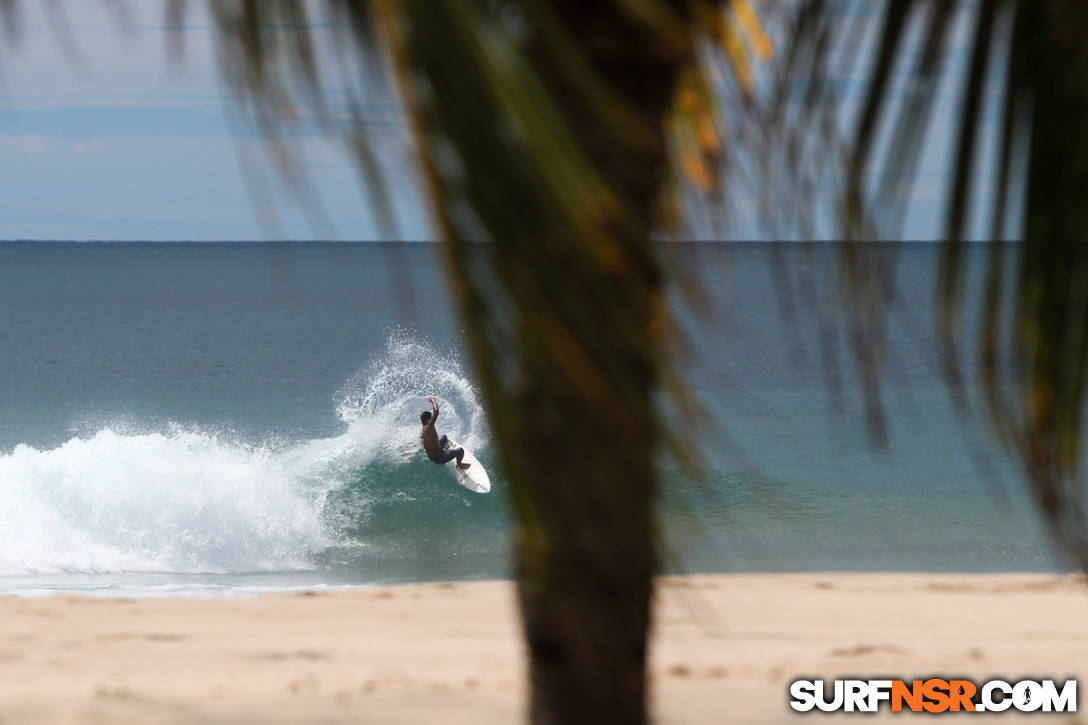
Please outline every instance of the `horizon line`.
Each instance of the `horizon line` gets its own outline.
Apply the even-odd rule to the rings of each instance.
[[[441,239],[360,239],[348,240],[326,239],[215,239],[205,240],[183,239],[112,239],[0,238],[0,245],[13,244],[141,244],[272,245],[278,244],[293,245],[319,244],[334,245],[388,245],[401,244],[430,245],[443,243]],[[720,244],[777,244],[781,245],[810,244],[841,244],[847,240],[830,238],[809,240],[795,239],[655,239],[657,243],[664,245]],[[941,244],[947,240],[941,239],[867,239],[853,241],[860,244],[900,244],[904,245]],[[976,239],[963,242],[972,245],[993,243],[995,240]],[[1022,244],[1022,239],[997,240],[1003,244]],[[465,240],[473,244],[486,243],[486,240]]]

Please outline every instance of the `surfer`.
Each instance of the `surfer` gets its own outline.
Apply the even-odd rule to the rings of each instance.
[[[444,435],[439,438],[434,425],[439,413],[439,407],[434,397],[427,398],[432,405],[433,411],[422,411],[420,418],[422,425],[421,439],[425,450],[430,460],[438,464],[445,464],[455,458],[457,459],[457,468],[463,470],[468,469],[471,464],[466,464],[462,462],[465,452],[462,446],[451,450],[448,438]]]

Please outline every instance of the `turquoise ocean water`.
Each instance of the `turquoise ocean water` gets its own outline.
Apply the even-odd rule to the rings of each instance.
[[[508,514],[504,481],[444,286],[437,255],[431,245],[0,243],[0,592],[75,591],[116,595],[226,594],[377,583],[508,576]],[[935,250],[922,244],[897,248],[899,307],[891,322],[887,378],[882,389],[891,443],[884,451],[870,447],[853,366],[844,360],[840,402],[830,392],[810,309],[784,298],[775,282],[784,268],[795,282],[810,270],[820,280],[829,249],[706,244],[675,248],[669,259],[705,286],[708,309],[698,315],[676,300],[689,340],[679,368],[705,412],[692,422],[692,444],[704,455],[702,482],[692,482],[667,460],[661,462],[665,567],[677,571],[893,570],[975,571],[1060,569],[1017,476],[1016,467],[987,436],[984,425],[954,409],[937,373],[931,329]],[[492,475],[493,494],[471,494],[418,452],[418,415],[430,394],[443,400],[442,431],[473,449]]]

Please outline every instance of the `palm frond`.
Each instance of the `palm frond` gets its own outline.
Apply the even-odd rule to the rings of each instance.
[[[975,6],[932,0],[887,0],[883,12],[866,98],[846,154],[834,160],[846,173],[844,233],[856,239],[860,230],[873,229],[877,236],[898,236],[903,218],[888,202],[897,186],[913,178],[918,150],[925,142],[934,81],[953,64],[945,35],[951,12],[969,13],[973,25],[950,168],[937,294],[940,359],[952,392],[965,405],[961,341],[968,258],[963,251],[967,238],[981,236],[969,226],[973,200],[990,196],[993,218],[983,235],[991,241],[981,295],[981,341],[972,366],[981,386],[989,417],[1004,442],[1018,455],[1038,502],[1067,551],[1081,566],[1088,565],[1088,520],[1083,506],[1082,415],[1085,388],[1088,263],[1083,241],[1088,238],[1088,215],[1081,199],[1088,183],[1088,54],[1075,37],[1088,23],[1088,7],[1063,0],[984,0]],[[846,4],[811,0],[800,7],[786,72],[797,72],[800,60],[813,61],[802,84],[807,105],[833,102],[821,83],[832,71],[823,33],[841,20]],[[851,311],[866,306],[877,321],[888,313],[886,287],[868,285],[865,274],[853,272],[852,245],[847,245],[845,283]],[[903,101],[891,91],[893,74],[911,61],[902,43],[913,23],[925,22],[925,40],[908,75],[920,93]],[[983,125],[987,81],[997,74],[1004,74],[999,130],[988,135]],[[997,179],[983,177],[976,161],[981,141],[990,136],[997,161]],[[868,177],[876,167],[871,150],[882,132],[892,140],[881,171],[884,181],[874,187]],[[867,340],[859,349],[863,369],[874,364],[867,350],[881,344],[882,327],[861,325],[860,334]],[[1012,233],[1021,242],[1011,247],[1005,243],[1007,218],[1012,208],[1019,208],[1023,226]],[[800,103],[791,84],[780,84],[780,103]],[[820,135],[811,125],[803,133]]]

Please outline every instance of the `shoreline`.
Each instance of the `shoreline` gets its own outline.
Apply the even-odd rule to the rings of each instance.
[[[492,580],[359,587],[301,593],[224,597],[111,598],[66,594],[38,597],[0,596],[0,709],[5,723],[70,722],[383,722],[504,723],[524,721],[525,663],[512,581]],[[659,577],[649,666],[653,709],[658,723],[780,722],[798,717],[788,709],[787,683],[798,678],[958,675],[969,679],[1088,676],[1088,586],[1080,574],[816,573],[701,574]]]
[[[129,601],[226,601],[267,597],[313,596],[343,593],[406,589],[413,587],[452,587],[484,585],[515,585],[515,579],[486,576],[477,578],[464,578],[343,583],[306,583],[281,585],[269,584],[250,585],[231,583],[196,584],[182,587],[178,581],[146,585],[130,584],[124,589],[101,587],[48,588],[31,584],[7,589],[0,588],[0,601],[11,599],[34,600],[57,598],[85,598],[120,602]],[[654,576],[658,585],[663,583],[671,587],[687,579],[759,580],[778,578],[846,578],[927,577],[932,578],[995,579],[1025,577],[1052,580],[1082,581],[1088,593],[1088,572],[1028,570],[986,571],[957,571],[879,570],[860,569],[856,570],[786,570],[715,572],[666,573]],[[116,574],[86,575],[106,578]],[[181,574],[182,582],[186,576],[206,576]],[[71,575],[55,574],[61,578]],[[162,587],[177,587],[171,590]]]

